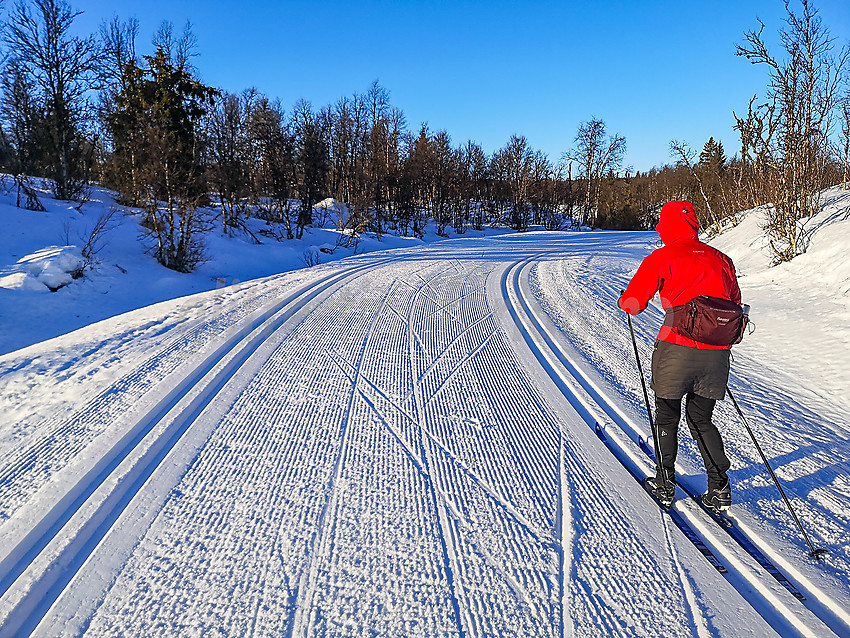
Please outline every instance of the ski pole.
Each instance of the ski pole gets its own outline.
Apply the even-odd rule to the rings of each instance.
[[[639,373],[644,396],[646,409],[650,424],[651,426],[654,422],[650,409],[648,393],[645,382],[641,363],[632,322],[630,313],[626,313],[629,328],[633,345],[637,366]]]
[[[636,361],[644,396],[646,409],[649,420],[653,440],[654,448],[657,464],[657,468],[664,472],[661,463],[662,458],[657,434],[650,407],[649,399],[635,336],[635,334],[630,313],[625,312],[627,319],[633,345]]]
[[[778,480],[765,455],[736,400],[727,384],[726,389],[739,416],[743,424],[754,444],[763,462],[789,510],[793,519],[804,538],[810,550],[809,556],[818,559],[829,551],[821,548],[816,549],[805,531],[784,490]]]

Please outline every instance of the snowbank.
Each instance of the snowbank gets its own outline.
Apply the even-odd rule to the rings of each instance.
[[[804,221],[801,225],[801,236],[808,247],[807,251],[789,262],[773,266],[773,256],[763,229],[766,223],[765,209],[757,208],[743,213],[741,223],[712,239],[710,243],[732,257],[740,276],[758,280],[780,281],[785,285],[805,290],[815,286],[834,295],[847,296],[850,291],[850,260],[846,259],[850,233],[850,191],[843,191],[839,185],[824,191],[822,197],[823,207],[820,213]]]
[[[84,260],[77,246],[48,246],[22,258],[13,266],[0,271],[0,288],[5,288],[10,290],[19,289],[35,292],[55,292],[83,275]]]
[[[762,229],[765,223],[764,211],[759,209],[746,212],[738,225],[709,241],[712,245],[729,255],[736,265],[744,303],[751,304],[751,317],[757,332],[752,338],[746,337],[736,349],[786,374],[829,400],[850,407],[845,391],[850,385],[850,368],[846,365],[850,355],[850,261],[847,257],[850,240],[850,193],[834,186],[823,193],[824,207],[820,213],[805,221],[803,228],[808,244],[807,252],[786,263],[771,266],[772,257]]]

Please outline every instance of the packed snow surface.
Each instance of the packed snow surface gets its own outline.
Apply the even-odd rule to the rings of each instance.
[[[243,265],[239,284],[215,288],[207,265],[205,291],[172,299],[148,279],[138,282],[140,308],[114,316],[137,280],[106,262],[51,295],[21,287],[1,289],[2,320],[23,346],[0,357],[0,635],[458,636],[849,636],[850,404],[843,392],[850,379],[850,278],[846,257],[848,195],[834,191],[806,256],[772,269],[762,246],[751,243],[760,231],[757,210],[711,242],[734,258],[756,329],[735,350],[730,386],[814,545],[830,550],[826,560],[815,561],[728,399],[715,412],[731,458],[735,523],[792,585],[784,585],[682,493],[671,514],[662,512],[635,480],[651,472],[652,461],[639,444],[650,432],[629,331],[615,299],[657,238],[654,233],[540,232],[447,240],[348,257],[328,264],[253,278]],[[97,285],[100,297],[118,297],[103,320],[44,341],[47,323],[37,319],[28,333],[23,310],[37,308],[61,327],[89,312]],[[706,486],[698,452],[683,426],[678,467],[682,488],[697,493]],[[646,371],[662,311],[655,305],[634,320],[640,357]],[[27,256],[48,245],[41,239],[19,249]],[[138,270],[146,279],[156,270],[137,256]],[[722,574],[699,547],[725,566]],[[159,293],[169,300],[147,305]]]

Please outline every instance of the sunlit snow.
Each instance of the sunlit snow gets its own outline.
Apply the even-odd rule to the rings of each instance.
[[[357,256],[336,247],[334,230],[309,228],[303,241],[264,242],[212,233],[209,261],[191,275],[166,272],[138,247],[138,217],[122,217],[81,279],[64,280],[79,253],[58,240],[81,235],[115,203],[101,190],[80,211],[48,199],[46,214],[0,205],[0,353],[0,632],[40,635],[419,636],[685,636],[850,635],[850,553],[846,541],[850,525],[850,400],[850,264],[846,258],[850,194],[833,188],[811,228],[809,251],[788,264],[770,267],[757,210],[709,242],[733,257],[756,330],[735,348],[730,386],[812,540],[831,554],[815,562],[728,400],[715,411],[731,459],[735,523],[801,593],[802,603],[682,493],[674,509],[728,570],[723,575],[643,491],[634,475],[651,472],[652,462],[635,440],[650,433],[627,324],[615,304],[619,292],[658,238],[653,232],[512,233],[491,229],[454,239],[363,238]],[[697,493],[706,486],[699,456],[683,425],[678,469],[682,486]],[[634,320],[645,371],[662,312],[656,304]],[[304,268],[310,249],[321,265]]]

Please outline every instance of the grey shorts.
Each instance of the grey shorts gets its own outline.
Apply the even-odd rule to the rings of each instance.
[[[651,386],[657,397],[669,399],[681,398],[690,392],[709,399],[723,400],[730,369],[730,349],[714,350],[699,349],[658,340],[655,345],[651,367]]]

